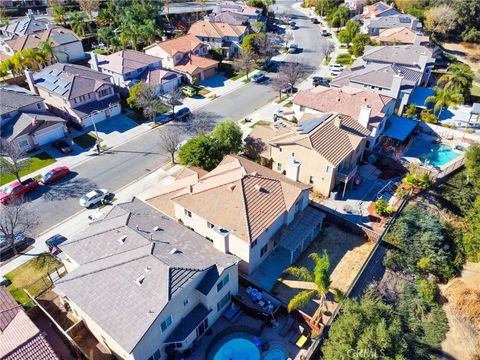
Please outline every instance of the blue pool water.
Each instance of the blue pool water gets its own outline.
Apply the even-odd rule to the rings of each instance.
[[[284,351],[278,348],[274,348],[268,352],[264,358],[264,360],[286,360],[287,358],[287,356]]]
[[[418,142],[414,141],[409,149],[404,156],[409,157],[414,157],[419,159],[423,164],[427,163],[435,166],[442,166],[446,164],[456,158],[462,155],[454,150],[449,145],[443,144],[434,144],[423,142]]]
[[[236,337],[227,341],[219,348],[215,354],[213,360],[260,360],[260,354],[259,350],[255,344],[251,341],[245,338],[241,337]]]

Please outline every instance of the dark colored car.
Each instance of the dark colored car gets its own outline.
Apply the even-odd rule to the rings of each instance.
[[[49,238],[45,241],[46,244],[49,249],[50,250],[55,247],[57,247],[61,244],[67,240],[67,238],[59,234],[56,234]]]
[[[319,24],[319,20],[316,18],[311,18],[311,22],[314,24]]]
[[[185,107],[180,109],[175,113],[174,118],[177,120],[183,121],[186,120],[191,116],[191,112],[189,108]]]
[[[0,190],[0,203],[5,204],[14,199],[20,197],[33,190],[37,188],[39,185],[38,181],[32,178],[30,178],[20,182],[16,181],[6,186]]]
[[[58,140],[53,143],[53,147],[55,148],[64,154],[67,154],[71,152],[72,151],[72,147],[64,140]]]
[[[18,232],[14,234],[14,246],[17,251],[21,251],[34,241],[33,239],[25,237],[24,233]],[[0,259],[4,260],[14,255],[14,253],[10,246],[9,242],[4,235],[0,235]]]
[[[314,87],[320,86],[318,85],[329,87],[329,82],[326,78],[318,76],[314,76],[316,77],[313,77],[313,81],[312,82]]]
[[[48,172],[41,178],[40,182],[46,185],[50,184],[56,181],[70,173],[70,169],[66,166],[61,166],[63,167],[57,167],[53,169]]]
[[[298,89],[290,85],[286,87],[281,90],[282,93],[295,93],[299,90]]]

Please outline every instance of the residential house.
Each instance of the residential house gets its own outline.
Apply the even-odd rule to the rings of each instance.
[[[221,23],[217,22],[213,23],[205,20],[195,22],[190,28],[189,34],[195,35],[199,40],[209,45],[209,48],[216,48],[221,49],[225,58],[232,58],[240,53],[241,45],[243,39],[248,33],[248,28],[243,25],[233,25],[226,23]]]
[[[356,176],[357,166],[363,155],[370,131],[358,121],[350,116],[336,113],[326,113],[322,114],[306,114],[297,125],[287,121],[279,120],[270,126],[258,126],[253,129],[249,137],[265,144],[261,157],[272,161],[272,168],[278,172],[283,172],[291,179],[313,186],[314,191],[318,191],[321,195],[328,197],[335,187],[342,191],[346,189],[348,183]]]
[[[85,127],[87,127],[117,115],[121,112],[120,99],[114,88],[109,75],[78,65],[57,63],[44,68],[34,75],[28,69],[25,73],[30,90],[41,96],[50,110],[63,118],[77,123]]]
[[[297,258],[320,231],[323,214],[308,207],[310,186],[290,179],[282,174],[239,156],[227,155],[217,167],[208,173],[199,172],[189,169],[170,185],[160,191],[158,195],[148,200],[155,207],[211,241],[213,247],[222,252],[234,254],[241,259],[239,266],[240,271],[247,275],[252,273],[282,241],[289,250],[291,263]],[[293,224],[298,224],[294,220],[312,214],[311,221],[302,230],[303,234],[296,233],[297,237],[282,239],[283,232]]]
[[[363,19],[369,19],[382,17],[401,14],[400,13],[397,9],[390,5],[382,1],[377,2],[377,3],[363,7],[363,11],[361,15],[362,20]]]
[[[56,282],[54,290],[78,320],[82,320],[94,336],[109,349],[116,358],[131,360],[155,360],[167,358],[166,348],[181,351],[189,349],[193,342],[201,338],[229,306],[231,299],[238,292],[238,260],[235,256],[223,253],[213,248],[209,241],[145,203],[135,198],[129,202],[116,205],[102,219],[92,223],[76,237],[68,240],[60,246],[68,274]]]
[[[384,128],[387,118],[393,114],[395,106],[395,99],[391,97],[359,88],[347,86],[343,86],[339,88],[319,86],[310,90],[301,91],[293,98],[293,108],[296,112],[317,114],[322,113],[340,113],[354,119],[356,121],[368,131],[366,138],[366,147],[372,149],[376,144]]]
[[[81,39],[71,30],[60,27],[51,27],[55,25],[50,23],[46,23],[47,29],[30,34],[19,36],[9,40],[4,41],[4,49],[6,54],[10,56],[19,51],[27,49],[38,49],[43,41],[51,44],[53,52],[53,56],[61,63],[76,61],[86,58]]]
[[[0,0],[0,8],[28,8],[30,12],[32,8],[43,8],[47,6],[47,0]]]
[[[399,14],[395,15],[381,17],[368,19],[363,20],[363,24],[361,30],[363,33],[368,34],[372,36],[378,36],[381,30],[403,27],[407,27],[417,32],[421,33],[423,30],[422,24],[418,20],[417,18],[411,15],[407,14]]]
[[[381,29],[378,36],[371,36],[371,39],[382,44],[405,44],[424,45],[428,45],[429,41],[429,36],[426,36],[409,27],[394,27],[396,28]]]
[[[163,69],[154,69],[156,70],[149,71],[145,80],[146,83],[156,86],[158,96],[164,94],[174,90],[180,86],[182,82],[182,74],[176,72]]]
[[[362,12],[363,5],[364,6],[367,2],[367,0],[345,0],[343,5],[349,8],[350,12],[354,14],[358,14]]]
[[[122,88],[129,88],[147,76],[148,71],[154,70],[162,67],[162,58],[134,50],[122,50],[109,55],[102,55],[94,53],[91,53],[91,59],[89,63],[92,69],[111,76],[113,83]]]
[[[357,66],[355,66],[345,69],[336,77],[330,82],[330,87],[339,88],[346,86],[370,91],[396,99],[396,103],[395,108],[397,113],[401,114],[408,101],[411,94],[415,87],[419,85],[422,78],[422,72],[420,71],[394,64],[373,63]]]
[[[2,286],[0,288],[0,358],[4,360],[30,359],[43,360],[56,360],[60,359],[55,352],[45,336],[29,317],[21,305],[17,303],[6,287]]]
[[[0,123],[1,137],[9,141],[18,145],[21,150],[28,151],[49,143],[65,136],[67,129],[65,120],[47,111],[43,99],[39,96],[31,92],[17,86],[7,86],[5,87],[0,87]]]
[[[208,46],[192,34],[189,34],[165,41],[158,41],[144,49],[146,54],[152,55],[162,58],[164,68],[176,71],[184,75],[190,82],[194,76],[199,80],[203,80],[216,74],[218,66],[218,61],[208,58]]]
[[[262,9],[250,6],[245,4],[245,3],[233,1],[224,1],[217,4],[213,9],[212,13],[208,16],[207,20],[214,22],[222,22],[221,19],[228,20],[225,22],[234,25],[245,25],[250,24],[257,21],[261,21],[265,22],[265,18],[262,13]],[[228,15],[229,16],[223,16],[221,15]]]
[[[393,64],[414,70],[423,72],[420,84],[423,86],[429,83],[431,75],[431,71],[435,63],[438,52],[438,48],[433,48],[422,45],[392,45],[388,46],[366,46],[363,56],[355,61],[353,66],[358,66],[372,63],[389,64]]]

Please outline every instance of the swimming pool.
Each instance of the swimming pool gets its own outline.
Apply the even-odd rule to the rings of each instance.
[[[258,348],[252,340],[249,339],[253,337],[248,334],[239,333],[235,333],[230,335],[225,338],[223,344],[216,351],[213,360],[258,360],[260,359],[260,352]]]
[[[444,144],[433,144],[425,142],[419,141],[414,141],[409,149],[404,156],[409,157],[414,157],[419,159],[423,164],[427,164],[437,166],[442,166],[455,159],[462,155],[458,152],[454,151],[452,147],[448,145]]]
[[[278,348],[274,348],[268,352],[264,358],[264,360],[286,360],[287,358],[287,354],[282,350]]]

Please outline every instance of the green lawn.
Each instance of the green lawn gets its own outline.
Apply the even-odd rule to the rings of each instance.
[[[283,105],[283,106],[287,108],[291,108],[293,105],[292,101],[288,101],[288,102]]]
[[[11,281],[11,283],[7,288],[18,303],[28,307],[33,306],[27,295],[23,290],[25,287],[34,297],[46,288],[50,281],[45,278],[47,274],[62,266],[60,262],[46,252],[28,261],[5,275],[5,278]]]
[[[476,102],[480,101],[480,87],[475,85],[473,85],[471,89],[471,92],[472,102]]]
[[[351,54],[347,53],[341,53],[343,54],[339,54],[336,59],[336,63],[348,66],[352,65],[353,61]]]
[[[84,149],[87,149],[93,147],[96,143],[97,142],[97,138],[94,133],[90,132],[74,138],[73,137],[73,141],[78,145]],[[102,140],[100,137],[98,140],[101,142]]]
[[[272,122],[263,120],[261,120],[251,125],[250,128],[253,128],[257,126],[267,126],[272,124]]]
[[[28,167],[21,171],[20,174],[21,177],[25,176],[35,171],[52,164],[57,161],[45,152],[42,152],[37,155],[29,157],[29,162]],[[15,176],[1,173],[0,176],[0,186],[15,180]],[[0,158],[0,161],[7,161],[6,159]]]
[[[198,90],[198,94],[202,96],[204,96],[210,93],[211,92],[207,89],[205,88],[201,88]]]

